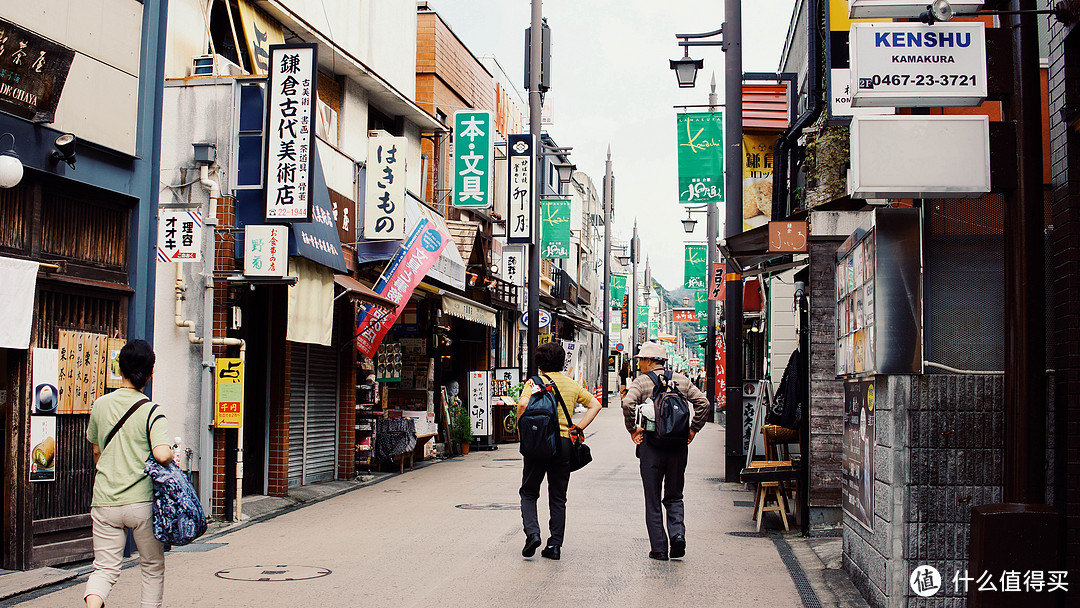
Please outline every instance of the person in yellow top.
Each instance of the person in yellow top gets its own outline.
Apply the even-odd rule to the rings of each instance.
[[[150,345],[144,340],[132,340],[121,349],[118,360],[123,379],[121,388],[96,399],[92,407],[86,437],[91,444],[96,470],[91,507],[94,555],[93,570],[85,587],[84,600],[89,608],[102,608],[119,576],[123,550],[126,540],[125,529],[131,529],[138,550],[142,575],[141,605],[145,608],[161,607],[164,581],[164,552],[162,543],[154,537],[152,522],[153,483],[144,472],[145,461],[151,453],[158,462],[164,464],[173,459],[173,450],[168,437],[167,421],[141,391],[152,375],[156,358]]]
[[[570,476],[570,431],[582,432],[593,420],[602,407],[599,401],[579,383],[561,373],[565,362],[565,352],[559,343],[549,342],[538,347],[535,354],[537,367],[543,380],[554,383],[566,407],[565,414],[562,407],[555,408],[560,428],[560,436],[557,455],[553,458],[543,460],[524,457],[522,484],[519,491],[521,512],[526,542],[522,552],[523,557],[532,557],[541,543],[541,530],[538,522],[537,505],[542,481],[547,475],[549,506],[549,539],[540,554],[547,559],[560,560],[564,534],[567,490]],[[516,413],[519,420],[532,394],[540,390],[530,379],[523,388]],[[577,403],[586,406],[587,410],[576,425],[566,417],[568,413],[571,417]]]

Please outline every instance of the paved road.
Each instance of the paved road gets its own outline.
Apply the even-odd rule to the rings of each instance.
[[[648,544],[643,519],[643,499],[633,447],[617,409],[603,410],[589,430],[595,462],[573,476],[569,490],[567,531],[561,562],[519,557],[524,538],[517,508],[521,461],[514,445],[433,464],[215,538],[221,545],[204,552],[170,553],[167,558],[165,605],[221,607],[312,606],[554,606],[747,606],[796,607],[802,605],[791,578],[769,539],[729,536],[732,531],[752,531],[749,508],[732,505],[751,498],[740,486],[717,483],[722,467],[723,433],[719,426],[708,424],[691,445],[686,488],[687,558],[660,563],[647,558]],[[109,601],[109,606],[138,606],[139,579],[138,567],[125,569]],[[19,604],[30,607],[81,606],[81,583]],[[216,574],[224,570],[227,576],[276,578],[326,574],[309,580],[231,581]],[[546,522],[546,508],[542,507],[541,522]]]

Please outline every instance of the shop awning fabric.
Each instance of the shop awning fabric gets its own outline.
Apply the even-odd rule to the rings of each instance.
[[[490,327],[496,327],[496,310],[468,299],[443,292],[442,297],[443,310],[446,314]]]
[[[349,297],[357,301],[367,304],[371,304],[389,310],[393,310],[397,307],[393,301],[381,296],[359,281],[352,277],[347,275],[338,274],[334,276],[334,282],[345,290]]]
[[[37,262],[5,257],[0,257],[0,319],[4,320],[0,327],[0,348],[28,349],[32,326],[37,275],[39,266]]]

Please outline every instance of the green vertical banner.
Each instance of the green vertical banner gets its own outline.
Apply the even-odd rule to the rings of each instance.
[[[541,207],[542,223],[541,246],[541,257],[548,259],[568,259],[570,248],[571,224],[571,201],[567,199],[553,199],[543,201]]]
[[[688,289],[704,289],[706,286],[706,245],[702,244],[685,244],[684,286]]]
[[[488,208],[492,206],[493,199],[491,189],[493,170],[493,147],[495,128],[491,111],[455,111],[454,120],[454,178],[453,206],[464,208]]]
[[[695,316],[700,320],[707,318],[707,314],[708,292],[705,290],[697,290],[694,295],[695,311]]]
[[[647,305],[639,305],[637,315],[637,327],[640,329],[649,327],[648,326],[649,309]]]
[[[610,308],[615,309],[620,309],[623,305],[623,298],[626,289],[627,275],[614,274],[610,276],[611,285],[610,290]]]
[[[653,317],[650,317],[648,323],[648,336],[650,340],[654,340],[658,339],[659,333],[659,324],[657,319]]]
[[[677,116],[678,163],[679,181],[679,202],[685,204],[717,203],[724,201],[723,123],[722,112],[705,112],[703,113],[684,113]]]

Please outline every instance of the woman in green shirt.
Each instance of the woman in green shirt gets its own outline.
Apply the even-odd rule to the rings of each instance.
[[[155,410],[151,416],[154,405],[141,391],[154,372],[155,355],[150,345],[142,340],[133,340],[124,346],[119,353],[119,365],[123,380],[121,388],[97,399],[93,404],[86,437],[91,442],[96,469],[91,509],[93,527],[94,569],[87,582],[84,599],[89,608],[102,608],[119,575],[127,528],[131,530],[138,549],[142,574],[142,607],[147,608],[161,607],[164,581],[164,553],[162,543],[154,537],[151,519],[152,482],[144,472],[145,461],[150,452],[162,465],[173,459],[173,451],[168,437],[167,420]]]

